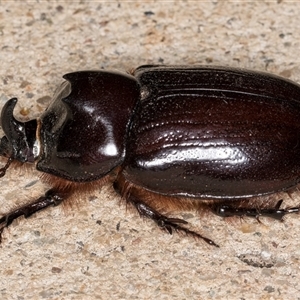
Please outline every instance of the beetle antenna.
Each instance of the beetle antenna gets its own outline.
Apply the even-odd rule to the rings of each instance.
[[[11,164],[13,160],[12,156],[11,158],[10,156],[7,161],[7,162],[3,168],[0,168],[0,178],[4,176],[5,175],[7,170]]]

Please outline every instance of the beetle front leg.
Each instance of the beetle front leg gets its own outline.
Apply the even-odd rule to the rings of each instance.
[[[23,215],[26,218],[30,217],[33,214],[52,205],[55,206],[59,204],[65,199],[67,194],[65,193],[60,193],[52,189],[49,189],[45,194],[45,195],[40,197],[33,202],[20,207],[11,211],[4,215],[0,218],[0,244],[1,242],[1,236],[4,229],[5,228],[9,226],[13,221],[14,220]]]
[[[179,233],[183,233],[203,240],[207,243],[212,246],[219,247],[215,242],[208,238],[204,237],[204,236],[181,225],[182,224],[189,224],[185,220],[177,218],[171,218],[164,215],[159,212],[144,202],[135,192],[135,188],[129,189],[129,191],[125,189],[126,182],[118,181],[114,181],[114,188],[126,201],[126,203],[130,204],[138,210],[140,217],[145,217],[150,219],[154,221],[160,228],[166,231],[171,234],[175,231]]]

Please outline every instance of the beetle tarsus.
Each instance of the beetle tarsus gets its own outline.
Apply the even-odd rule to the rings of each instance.
[[[245,216],[250,217],[254,217],[261,224],[260,217],[267,217],[282,221],[285,215],[293,213],[299,213],[300,207],[287,208],[285,209],[280,208],[284,200],[280,199],[273,208],[254,208],[249,205],[249,207],[245,206],[239,207],[238,204],[234,205],[222,204],[217,204],[219,205],[214,204],[211,208],[214,213],[219,216],[224,217],[229,217],[238,216],[243,217]]]
[[[64,199],[63,197],[54,190],[50,188],[45,194],[45,195],[40,197],[33,202],[11,211],[0,218],[0,244],[1,242],[1,236],[4,229],[5,228],[9,226],[13,221],[21,216],[23,216],[26,218],[30,217],[33,214],[52,205],[55,206],[61,203]]]
[[[157,225],[163,229],[164,229],[170,234],[172,234],[174,229],[177,233],[182,232],[186,234],[186,235],[190,235],[196,238],[199,238],[203,240],[210,245],[217,247],[220,247],[215,242],[210,239],[205,237],[194,231],[189,230],[189,229],[182,226],[178,225],[178,223],[182,223],[186,224],[189,223],[181,219],[177,219],[169,218],[165,216],[161,215],[161,216],[158,220]]]
[[[137,209],[139,213],[142,217],[146,217],[151,219],[162,229],[166,231],[170,234],[172,234],[174,230],[179,233],[181,232],[186,234],[203,240],[210,245],[217,247],[220,247],[215,242],[210,239],[203,236],[196,232],[184,227],[178,224],[188,224],[188,222],[182,219],[176,218],[170,218],[160,213],[142,202],[138,201],[135,201],[131,199],[127,199],[127,201],[131,202]]]

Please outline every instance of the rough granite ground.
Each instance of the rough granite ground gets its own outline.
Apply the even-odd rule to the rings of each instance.
[[[264,219],[262,225],[247,219],[227,222],[215,216],[202,218],[191,212],[178,214],[189,221],[193,227],[220,244],[220,248],[210,247],[202,242],[190,238],[164,234],[150,222],[141,220],[136,214],[126,210],[110,186],[106,186],[72,209],[52,208],[33,216],[25,221],[22,217],[5,231],[0,249],[0,299],[7,299],[231,299],[300,299],[300,220],[298,215],[290,216],[282,223]],[[0,107],[12,96],[18,97],[17,116],[26,120],[39,115],[49,103],[56,88],[62,80],[60,76],[71,71],[99,68],[129,70],[143,64],[203,64],[242,67],[271,72],[300,82],[300,24],[299,20],[300,2],[296,1],[66,1],[0,1]],[[0,182],[0,193],[1,213],[18,204],[40,195],[48,188],[39,182],[37,172],[17,171],[11,170]],[[300,203],[300,193],[296,191],[291,194],[282,193],[278,198],[284,198],[287,206]]]

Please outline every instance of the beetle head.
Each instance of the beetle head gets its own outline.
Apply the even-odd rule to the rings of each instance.
[[[21,122],[15,119],[13,115],[13,111],[15,106],[17,102],[17,98],[13,98],[7,101],[2,110],[1,115],[1,125],[3,130],[6,135],[1,138],[0,147],[0,155],[6,157],[10,159],[10,161],[16,160],[24,163],[26,162],[33,163],[36,157],[35,152],[36,131],[37,127],[37,120],[31,120],[27,122]]]

